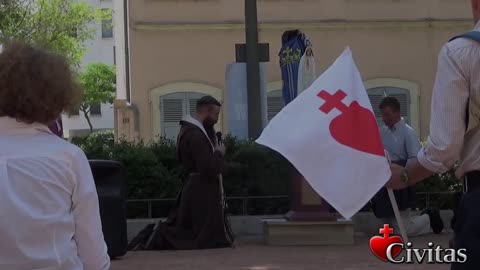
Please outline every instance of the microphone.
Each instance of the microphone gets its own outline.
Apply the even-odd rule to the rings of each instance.
[[[217,137],[218,144],[221,144],[223,140],[222,135],[222,134],[220,131],[216,133],[216,137]]]

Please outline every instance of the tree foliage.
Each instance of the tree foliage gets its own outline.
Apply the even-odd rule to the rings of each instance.
[[[102,63],[92,63],[87,65],[84,71],[80,75],[80,81],[84,91],[83,100],[79,108],[83,113],[89,125],[91,133],[94,130],[89,116],[92,106],[105,103],[113,103],[116,91],[116,74],[115,67],[113,66]]]
[[[110,15],[106,12],[97,10],[88,3],[83,1],[71,0],[0,0],[0,44],[12,39],[20,40],[29,44],[33,44],[49,49],[66,57],[73,66],[78,67],[85,52],[85,41],[92,39],[95,32],[94,26],[92,23],[98,20],[107,19]]]

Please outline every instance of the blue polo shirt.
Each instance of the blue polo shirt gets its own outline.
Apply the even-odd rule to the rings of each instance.
[[[380,133],[384,147],[387,150],[391,160],[394,161],[405,161],[411,158],[416,158],[417,155],[421,148],[421,144],[413,128],[408,125],[402,118],[400,121],[395,124],[392,128],[390,128],[384,124],[380,128]]]

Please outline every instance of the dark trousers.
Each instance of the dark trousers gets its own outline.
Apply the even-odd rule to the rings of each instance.
[[[371,201],[374,214],[378,218],[395,218],[394,213],[388,193],[386,188],[382,187],[372,199]],[[415,191],[415,187],[409,187],[404,189],[394,191],[395,198],[398,205],[400,212],[408,209],[415,208],[416,198]],[[408,160],[402,160],[400,161],[392,161],[392,163],[405,167]]]
[[[454,226],[455,238],[454,238],[456,250],[461,249],[466,249],[467,261],[464,263],[452,264],[451,270],[480,270],[480,245],[479,247],[480,239],[480,188],[475,188],[470,184],[473,187],[463,195],[456,211],[455,216],[456,220]],[[474,181],[480,184],[480,178],[474,179],[469,178],[467,184]]]

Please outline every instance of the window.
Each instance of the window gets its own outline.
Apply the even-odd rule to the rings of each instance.
[[[197,100],[206,95],[194,92],[193,92],[180,92],[176,93],[160,96],[161,129],[161,136],[171,139],[175,139],[180,129],[179,121],[186,115],[191,115],[193,116],[196,112],[196,106]]]
[[[72,108],[68,113],[69,116],[79,116],[80,110],[79,108]]]
[[[101,104],[95,104],[90,107],[90,115],[93,116],[100,116],[101,114]]]
[[[406,89],[394,87],[375,87],[377,88],[372,88],[367,91],[375,116],[380,126],[381,122],[381,116],[379,106],[383,98],[387,96],[391,96],[396,98],[400,103],[400,107],[401,115],[404,119],[407,124],[411,125],[411,120],[410,103],[411,103],[409,91]]]
[[[277,114],[282,110],[284,106],[284,102],[282,92],[282,90],[276,90],[269,92],[267,95],[267,113],[268,121],[269,121],[274,118],[276,114]]]
[[[111,9],[102,9],[102,11],[106,12],[110,15],[109,19],[103,20],[102,21],[102,38],[109,38],[113,37],[113,30],[112,17],[112,13]]]
[[[175,138],[177,135],[180,127],[179,122],[183,116],[195,113],[196,105],[196,101],[202,97],[208,95],[214,97],[220,102],[222,102],[224,90],[204,83],[191,82],[185,81],[183,82],[175,82],[163,85],[155,88],[150,91],[151,112],[152,126],[152,136],[154,137],[163,136],[161,137]],[[163,101],[169,99],[177,99],[181,100],[180,105],[174,105],[181,110],[180,116],[166,116],[164,112],[169,112],[173,109],[169,109],[164,106]],[[219,131],[223,131],[223,112],[226,108],[221,109],[218,122],[215,126],[215,129]]]
[[[199,99],[191,98],[193,99],[188,99],[189,105],[188,103],[189,108],[188,109],[188,113],[190,116],[194,116],[195,115],[197,110],[196,109],[196,104],[198,100]]]

